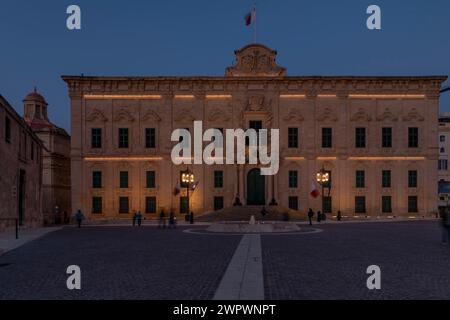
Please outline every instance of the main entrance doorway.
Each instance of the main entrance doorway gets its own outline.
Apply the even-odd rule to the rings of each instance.
[[[265,196],[265,176],[261,175],[260,169],[252,169],[247,176],[247,205],[266,205]]]

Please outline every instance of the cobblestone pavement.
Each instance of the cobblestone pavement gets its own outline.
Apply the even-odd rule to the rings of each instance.
[[[297,236],[281,237],[263,236],[262,239],[265,292],[266,299],[439,299],[450,299],[450,247],[441,244],[441,231],[437,222],[415,222],[326,225],[320,226],[324,232],[307,236]],[[366,286],[367,275],[366,270],[369,265],[378,265],[381,269],[381,290],[368,290]]]
[[[151,227],[138,228],[115,226],[80,228],[66,227],[0,256],[0,299],[211,299],[242,237],[238,236],[184,233],[182,227],[175,230],[162,230]],[[331,224],[319,226],[324,232],[314,234],[261,236],[265,299],[421,299],[450,298],[450,247],[440,244],[441,234],[437,222],[423,221],[417,222]],[[69,291],[66,287],[66,267],[73,264],[80,266],[82,275],[82,290]],[[369,291],[366,286],[366,268],[373,264],[381,266],[382,276],[382,290]]]
[[[240,240],[237,236],[215,237],[182,233],[180,227],[176,230],[163,230],[152,227],[133,228],[129,227],[88,227],[79,229],[68,227],[0,256],[0,299],[212,299],[216,289]],[[66,268],[70,265],[78,265],[81,269],[81,283],[82,289],[69,291],[66,286],[67,275]]]

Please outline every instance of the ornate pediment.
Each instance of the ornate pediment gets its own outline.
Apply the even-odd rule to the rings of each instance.
[[[227,122],[231,119],[230,118],[226,113],[225,111],[218,109],[220,110],[215,110],[210,113],[208,117],[208,120],[211,121],[222,121]]]
[[[378,115],[376,119],[379,121],[384,121],[386,120],[395,121],[393,122],[398,121],[398,117],[394,114],[387,108],[386,108],[382,114]]]
[[[160,122],[161,120],[161,119],[157,113],[151,110],[148,110],[141,119],[142,121],[147,122],[145,121]]]
[[[352,116],[350,119],[352,121],[368,121],[368,122],[372,120],[372,119],[368,113],[362,108],[358,108],[360,109],[354,114]]]
[[[419,113],[416,108],[412,108],[409,113],[403,116],[402,120],[405,121],[424,121],[424,117],[420,114]]]
[[[185,109],[183,109],[179,112],[178,112],[174,119],[177,122],[193,122],[195,119],[195,117],[191,114],[189,110]]]
[[[93,109],[86,118],[86,121],[91,122],[107,122],[108,120],[106,116],[99,110],[97,109]]]
[[[277,52],[263,45],[257,44],[251,44],[239,50],[235,51],[236,58],[235,65],[226,69],[225,76],[245,77],[256,76],[261,76],[278,77],[286,75],[286,69],[277,65],[276,62],[276,58]]]
[[[114,112],[114,121],[117,122],[122,122],[120,121],[129,122],[133,122],[135,121],[135,117],[133,115],[129,110],[125,109],[120,109]]]
[[[290,123],[299,122],[303,121],[304,119],[303,115],[301,114],[300,110],[296,109],[291,109],[287,115],[283,118],[283,120]]]
[[[326,121],[330,121],[334,122],[338,120],[337,116],[335,114],[330,108],[326,108],[323,112],[318,115],[316,119],[319,121],[323,122]]]

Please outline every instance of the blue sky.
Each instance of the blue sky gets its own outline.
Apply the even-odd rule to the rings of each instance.
[[[234,50],[252,42],[252,29],[244,26],[244,17],[255,1],[239,0],[165,0],[131,0],[127,1],[101,0],[38,0],[2,0],[0,4],[0,92],[22,115],[22,99],[35,86],[48,99],[50,119],[58,125],[70,130],[70,108],[65,83],[60,79],[61,75],[178,75],[223,75],[225,68],[233,62]],[[450,0],[378,0],[374,1],[358,0],[259,0],[257,14],[258,42],[278,50],[278,63],[287,68],[290,75],[450,75]],[[66,27],[66,8],[71,4],[78,4],[82,11],[82,31],[69,31]],[[366,8],[373,3],[382,8],[382,31],[369,31],[366,27]],[[450,92],[442,96],[441,111],[450,111]]]

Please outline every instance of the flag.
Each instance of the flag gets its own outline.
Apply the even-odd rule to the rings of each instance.
[[[175,196],[176,196],[180,193],[181,189],[180,191],[180,186],[181,185],[177,184],[174,189],[173,194]]]
[[[313,198],[317,198],[320,194],[320,193],[316,186],[316,183],[313,181],[311,185],[311,190],[310,194]]]
[[[195,182],[195,183],[191,185],[190,189],[193,191],[195,191],[199,184],[199,181]]]
[[[250,26],[252,23],[256,21],[256,10],[254,7],[245,17],[245,22],[246,26]]]

